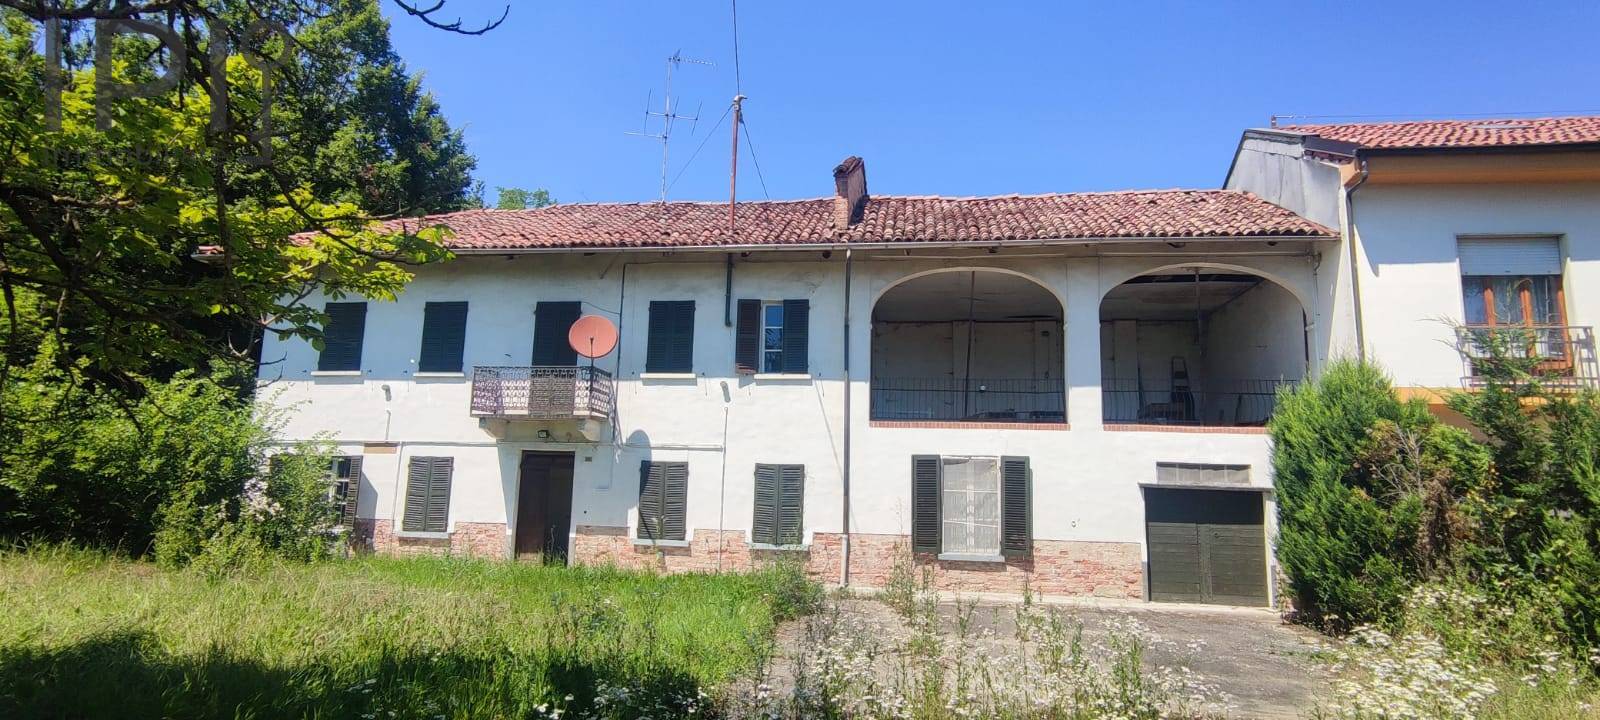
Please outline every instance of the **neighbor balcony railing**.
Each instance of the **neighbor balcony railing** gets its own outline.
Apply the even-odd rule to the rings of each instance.
[[[1457,327],[1457,348],[1464,358],[1465,370],[1463,384],[1468,387],[1482,387],[1492,375],[1514,380],[1520,377],[1536,379],[1546,386],[1555,388],[1600,387],[1600,369],[1597,365],[1593,328],[1584,326],[1540,325],[1467,325]]]
[[[1059,423],[1065,421],[1064,382],[1059,379],[909,378],[876,376],[871,379],[871,418],[875,420],[1002,422],[1042,422]]]
[[[1232,380],[1197,382],[1191,387],[1173,386],[1169,383],[1154,383],[1133,378],[1103,378],[1102,383],[1103,422],[1111,424],[1146,424],[1208,426],[1263,426],[1274,412],[1278,388],[1294,384],[1285,380]]]
[[[604,419],[609,417],[613,406],[614,387],[611,375],[604,370],[588,367],[545,366],[491,366],[474,368],[471,414],[478,417],[506,419]]]

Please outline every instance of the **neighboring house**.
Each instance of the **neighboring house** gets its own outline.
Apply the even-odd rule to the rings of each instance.
[[[1572,285],[1580,260],[1600,253],[1594,186],[1574,183],[1557,193],[1504,190],[1466,205],[1473,216],[1503,218],[1495,227],[1459,229],[1449,201],[1427,209],[1402,187],[1380,189],[1378,157],[1328,152],[1307,132],[1249,131],[1226,189],[961,198],[869,196],[860,159],[838,166],[832,198],[737,204],[701,203],[578,204],[523,211],[472,210],[429,219],[450,226],[457,260],[423,268],[396,303],[328,302],[325,350],[299,340],[265,342],[261,380],[272,403],[299,404],[286,430],[291,439],[332,431],[345,458],[339,473],[355,492],[354,534],[382,552],[449,552],[681,570],[740,570],[774,556],[797,556],[822,580],[882,586],[898,558],[914,556],[943,589],[1037,592],[1263,605],[1274,601],[1273,518],[1267,422],[1278,386],[1299,381],[1357,347],[1348,258],[1341,232],[1346,180],[1368,169],[1357,212],[1366,258],[1416,256],[1418,231],[1436,217],[1443,233],[1562,236],[1568,325],[1581,322]],[[1380,264],[1359,274],[1367,350],[1417,386],[1459,385],[1460,359],[1416,352],[1421,318],[1460,301],[1464,279],[1431,277],[1396,305],[1396,271]],[[579,315],[604,316],[621,331],[617,349],[591,363],[570,349],[566,332]],[[1414,231],[1391,239],[1371,224],[1387,217]]]
[[[1374,360],[1390,371],[1403,391],[1428,398],[1441,412],[1439,390],[1471,387],[1480,381],[1481,363],[1470,360],[1491,338],[1506,342],[1541,360],[1540,367],[1555,384],[1594,385],[1598,375],[1592,326],[1600,319],[1600,116],[1293,126],[1246,131],[1224,186],[1248,191],[1326,225],[1343,227],[1339,252],[1324,255],[1322,295],[1335,307],[1321,347]]]

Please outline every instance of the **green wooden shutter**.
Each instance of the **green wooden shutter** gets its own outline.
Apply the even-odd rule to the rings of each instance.
[[[1001,547],[1002,555],[1009,557],[1022,557],[1031,554],[1031,474],[1028,457],[1007,456],[1001,459],[1001,476],[1002,512]]]
[[[752,541],[756,543],[769,544],[777,544],[779,520],[778,513],[780,466],[764,464],[757,464],[755,468],[754,485],[754,504],[752,526]]]
[[[446,532],[448,528],[448,516],[453,470],[453,457],[437,457],[433,459],[428,488],[427,519],[426,527],[428,532]]]
[[[936,553],[940,551],[941,513],[940,492],[942,468],[940,456],[920,455],[912,457],[912,544],[914,552],[927,553]]]
[[[737,306],[735,364],[737,373],[752,374],[760,371],[762,330],[761,325],[761,301],[751,299],[740,299]]]
[[[422,372],[462,372],[463,366],[465,332],[468,302],[429,302],[425,304],[421,351],[417,369]]]
[[[798,299],[783,301],[782,373],[804,374],[809,371],[809,359],[808,355],[809,341],[809,299]]]
[[[694,301],[652,301],[649,306],[649,323],[645,372],[674,373],[692,372],[693,338],[694,332],[693,321],[695,306]]]
[[[803,542],[804,465],[781,465],[778,487],[777,535],[772,543],[780,545],[796,545]]]
[[[340,523],[347,528],[354,528],[357,516],[359,497],[361,486],[363,456],[350,456],[348,460],[346,476],[346,489]]]
[[[366,302],[348,302],[344,303],[326,303],[323,313],[329,318],[323,329],[323,349],[319,356],[318,371],[343,371],[360,370],[366,311]]]
[[[569,367],[577,365],[577,353],[571,346],[568,338],[571,327],[581,314],[581,302],[540,302],[536,304],[533,349],[531,364],[535,366],[548,366]]]
[[[660,539],[663,499],[663,467],[658,463],[643,461],[640,468],[640,481],[637,536],[642,539]]]
[[[663,477],[663,539],[681,541],[686,539],[686,517],[687,463],[667,463]]]
[[[405,507],[402,524],[402,530],[410,532],[420,532],[425,531],[428,508],[429,487],[432,466],[431,459],[424,457],[411,457],[408,468]]]

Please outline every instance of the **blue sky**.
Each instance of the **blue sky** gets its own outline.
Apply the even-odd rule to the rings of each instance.
[[[1592,33],[1600,24],[1600,3],[1408,2],[1268,3],[1008,2],[742,1],[739,6],[742,81],[749,133],[772,199],[830,195],[832,166],[849,154],[864,156],[873,194],[964,195],[1218,186],[1243,128],[1266,125],[1271,114],[1453,116],[1469,113],[1600,112],[1600,61]],[[546,187],[562,202],[653,200],[659,193],[660,154],[656,142],[624,134],[640,129],[647,92],[660,99],[666,58],[677,50],[717,65],[681,68],[674,83],[683,113],[701,109],[697,133],[680,123],[672,140],[672,199],[722,200],[728,193],[729,127],[718,127],[690,166],[684,165],[727,107],[735,89],[729,1],[514,0],[509,20],[484,37],[461,37],[430,29],[406,17],[394,17],[393,40],[412,70],[421,71],[452,123],[463,128],[492,202],[496,186]],[[502,1],[450,0],[446,10],[471,22],[498,14]],[[746,148],[741,150],[740,200],[764,195]]]

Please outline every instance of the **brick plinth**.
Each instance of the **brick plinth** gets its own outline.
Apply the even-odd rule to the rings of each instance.
[[[958,592],[1020,592],[1026,586],[1041,594],[1078,595],[1139,599],[1143,597],[1142,559],[1139,544],[1035,540],[1032,556],[999,562],[941,561],[935,555],[915,554],[919,582],[924,568],[932,570],[932,583],[940,590]],[[654,546],[635,544],[624,527],[578,526],[572,561],[578,564],[603,565],[668,572],[716,572],[720,554],[722,570],[747,570],[779,556],[794,557],[794,551],[756,550],[749,546],[742,531],[722,531],[718,531],[696,530],[687,546]],[[897,535],[855,534],[851,536],[850,570],[852,584],[873,587],[886,586],[898,558],[908,557],[909,537]],[[801,553],[808,573],[821,581],[838,582],[843,535],[836,533],[815,533],[808,551]]]
[[[354,535],[356,547],[380,553],[397,555],[446,554],[488,558],[508,558],[507,527],[504,523],[457,523],[447,538],[420,538],[395,535],[392,520],[358,520]]]

